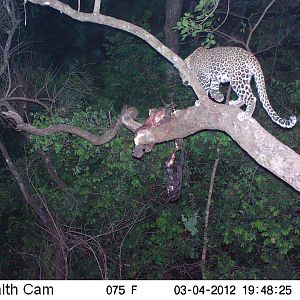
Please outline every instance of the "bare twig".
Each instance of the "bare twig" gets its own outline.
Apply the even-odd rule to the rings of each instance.
[[[270,50],[271,49],[275,48],[281,45],[284,40],[294,31],[296,30],[296,27],[291,27],[293,28],[289,28],[285,34],[275,43],[263,49],[259,50],[254,53],[256,55]]]
[[[4,98],[0,98],[0,103],[4,103],[8,101],[18,101],[29,102],[37,104],[41,106],[47,110],[48,111],[50,111],[50,108],[39,100],[23,97],[2,97]],[[50,101],[47,99],[46,99],[46,100]]]
[[[45,163],[48,173],[55,183],[63,190],[67,188],[67,186],[63,180],[59,177],[53,165],[49,154],[43,151],[40,151],[39,154],[41,156]]]
[[[221,36],[227,40],[227,41],[231,41],[237,44],[239,44],[245,47],[246,49],[246,45],[245,42],[240,39],[236,38],[236,37],[225,33],[219,30],[215,31],[215,33]]]
[[[209,222],[210,208],[212,199],[212,195],[215,181],[216,172],[220,158],[219,154],[220,150],[221,149],[217,148],[217,154],[218,156],[214,163],[211,176],[209,190],[206,208],[205,222],[204,227],[204,232],[203,237],[204,235],[203,242],[203,246],[201,258],[201,263],[202,279],[206,279],[205,271],[206,265],[207,248],[208,242],[208,228]]]
[[[274,3],[277,0],[272,0],[269,4],[265,9],[258,20],[254,26],[250,31],[245,45],[246,45],[246,49],[250,51],[249,45],[250,43],[250,41],[254,32],[257,28],[261,22],[267,12]]]
[[[13,37],[19,25],[20,21],[16,19],[16,17],[13,10],[7,5],[7,6],[3,4],[4,8],[5,6],[7,10],[7,14],[9,15],[10,19],[11,27],[8,33],[8,34],[3,51],[2,58],[2,65],[0,68],[0,77],[5,72],[9,62],[10,52]]]
[[[227,0],[227,7],[226,14],[224,19],[216,28],[212,30],[212,32],[217,31],[218,31],[221,26],[225,23],[228,17],[230,10],[230,0]]]
[[[100,244],[96,239],[96,238],[92,236],[87,234],[83,234],[82,232],[75,232],[73,231],[70,238],[70,243],[71,243],[75,244],[69,249],[72,250],[78,248],[83,250],[85,249],[89,251],[91,253],[95,260],[97,264],[101,277],[101,279],[106,280],[108,279],[107,264],[107,256],[103,248]],[[96,253],[98,252],[99,254]]]

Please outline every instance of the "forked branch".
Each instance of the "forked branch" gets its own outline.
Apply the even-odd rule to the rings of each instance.
[[[179,71],[181,75],[193,88],[200,102],[201,107],[190,107],[185,110],[177,111],[164,123],[139,131],[135,139],[136,146],[156,143],[183,138],[202,130],[220,130],[227,133],[252,157],[261,165],[286,182],[300,192],[300,155],[279,141],[258,124],[253,118],[243,121],[237,120],[237,115],[240,109],[230,106],[213,103],[208,99],[207,95],[196,78],[189,69],[185,62],[172,51],[165,46],[157,39],[147,31],[131,23],[100,14],[86,13],[79,12],[67,5],[57,0],[27,0],[32,3],[42,5],[47,5],[81,22],[89,22],[104,25],[125,31],[141,38],[172,63]],[[137,125],[133,122],[132,126],[133,128]]]

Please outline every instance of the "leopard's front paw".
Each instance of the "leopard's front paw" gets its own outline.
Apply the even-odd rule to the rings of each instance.
[[[223,95],[219,93],[219,94],[216,95],[214,99],[218,102],[223,102],[224,98],[224,96]]]

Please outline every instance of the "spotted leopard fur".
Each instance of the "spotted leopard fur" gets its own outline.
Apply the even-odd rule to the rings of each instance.
[[[191,54],[185,60],[188,65],[193,71],[201,83],[205,90],[212,98],[218,102],[224,101],[224,96],[220,93],[219,88],[220,83],[229,82],[239,99],[233,101],[229,101],[229,104],[238,107],[246,105],[246,111],[238,114],[238,120],[243,120],[251,117],[255,109],[256,99],[252,92],[250,83],[253,75],[254,77],[258,92],[258,94],[264,108],[273,121],[282,127],[290,128],[295,125],[297,120],[295,116],[287,118],[281,118],[274,110],[270,104],[267,94],[265,85],[264,76],[260,64],[254,55],[244,49],[236,47],[218,47],[211,49],[200,47]]]

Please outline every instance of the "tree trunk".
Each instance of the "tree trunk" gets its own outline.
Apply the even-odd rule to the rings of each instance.
[[[183,0],[166,0],[165,5],[165,23],[163,28],[165,36],[165,45],[172,50],[178,55],[179,49],[179,36],[178,32],[174,30],[174,28],[179,20],[181,16]],[[178,76],[177,70],[169,63],[166,70],[166,81],[168,86],[172,86],[175,80]],[[174,98],[174,91],[172,92],[173,89],[170,88],[170,92],[168,93],[168,97],[170,101]]]
[[[59,279],[62,280],[67,279],[67,275],[66,256],[66,252],[64,247],[58,243],[55,244],[55,249],[53,257],[55,270],[54,273],[54,275],[55,279]]]

